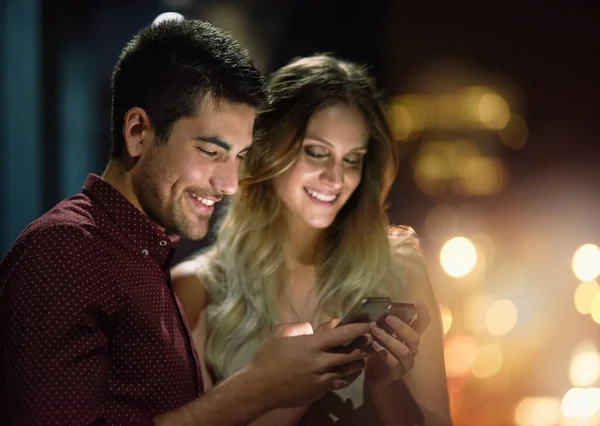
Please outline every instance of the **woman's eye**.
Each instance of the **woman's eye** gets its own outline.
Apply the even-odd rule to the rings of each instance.
[[[352,156],[354,157],[349,157],[345,158],[345,160],[348,164],[353,165],[357,165],[361,164],[362,160],[362,156]]]
[[[309,146],[304,148],[304,150],[306,154],[314,158],[322,158],[327,156],[327,154],[323,149],[315,147]]]

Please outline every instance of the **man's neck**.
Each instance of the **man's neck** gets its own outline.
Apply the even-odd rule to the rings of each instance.
[[[133,188],[131,172],[129,172],[119,159],[111,159],[104,172],[101,177],[118,191],[132,204],[143,213],[146,214],[142,208]]]

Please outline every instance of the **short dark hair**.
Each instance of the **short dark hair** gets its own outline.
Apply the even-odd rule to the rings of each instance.
[[[113,71],[111,82],[112,105],[111,126],[111,158],[118,158],[123,151],[124,143],[122,131],[124,116],[129,109],[137,106],[145,110],[155,131],[159,144],[167,141],[173,124],[180,118],[195,115],[201,99],[205,96],[210,96],[214,99],[243,104],[258,108],[267,102],[267,92],[264,79],[244,48],[228,33],[206,22],[198,20],[170,19],[144,28],[125,46]]]

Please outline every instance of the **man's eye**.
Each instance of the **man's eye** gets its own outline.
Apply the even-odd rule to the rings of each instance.
[[[206,157],[211,158],[217,156],[218,152],[216,151],[212,151],[202,148],[198,148],[201,154],[202,155]]]

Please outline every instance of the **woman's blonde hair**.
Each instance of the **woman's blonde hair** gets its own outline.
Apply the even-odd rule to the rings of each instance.
[[[252,148],[246,160],[243,179],[224,219],[215,244],[206,256],[199,276],[212,297],[207,312],[206,358],[218,378],[227,377],[250,361],[257,347],[279,321],[278,301],[286,285],[284,258],[287,232],[282,213],[282,205],[274,190],[273,179],[294,164],[300,153],[308,122],[317,111],[326,106],[342,103],[357,107],[365,117],[369,133],[368,151],[364,158],[361,182],[326,232],[325,247],[317,267],[317,306],[315,312],[324,312],[333,317],[341,317],[360,299],[375,292],[387,273],[390,257],[387,236],[388,221],[385,211],[385,200],[396,173],[397,157],[383,105],[372,78],[364,67],[327,55],[317,55],[294,60],[271,75],[268,83],[272,101],[257,114]]]

